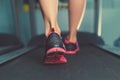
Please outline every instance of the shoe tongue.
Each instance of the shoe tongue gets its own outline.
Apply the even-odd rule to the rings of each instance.
[[[50,32],[55,32],[54,28],[52,28]]]
[[[66,44],[67,43],[71,43],[76,44],[78,42],[70,41],[69,39],[65,39]]]
[[[54,29],[55,28],[52,28],[46,37],[48,37],[51,33],[55,32]]]
[[[52,28],[48,34],[47,38],[50,34],[54,33],[58,34],[60,37],[60,33],[58,33],[58,32],[53,29],[55,28]]]

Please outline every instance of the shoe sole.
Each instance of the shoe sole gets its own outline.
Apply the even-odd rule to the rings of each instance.
[[[76,53],[81,49],[77,48],[79,49],[75,49],[74,51],[68,51],[66,50],[65,54],[70,55],[78,54]]]
[[[55,48],[52,48],[48,50],[47,49],[46,55],[47,55],[54,52],[61,52],[65,53],[66,52],[65,49],[57,47],[53,47]]]
[[[65,50],[61,48],[53,48],[49,50],[48,51],[46,51],[50,53],[46,53],[45,60],[44,59],[44,64],[62,64],[67,63],[67,60],[64,55],[65,54]]]

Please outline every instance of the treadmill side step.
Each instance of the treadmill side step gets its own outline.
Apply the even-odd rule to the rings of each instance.
[[[112,46],[104,45],[97,45],[98,47],[104,50],[112,53],[118,56],[120,56],[120,48]]]
[[[15,58],[20,56],[34,49],[36,47],[24,47],[26,48],[22,48],[13,52],[8,53],[10,54],[1,55],[0,58],[0,65],[13,59],[15,59]]]
[[[0,47],[0,56],[6,54],[6,53],[11,52],[20,48],[22,48],[22,46],[6,46],[4,47]]]

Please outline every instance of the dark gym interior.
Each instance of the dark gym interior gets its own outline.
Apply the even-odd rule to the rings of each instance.
[[[78,37],[78,42],[80,46],[80,51],[75,55],[64,55],[68,58],[68,63],[64,64],[54,65],[47,65],[43,64],[43,60],[45,52],[45,41],[44,28],[44,24],[38,0],[0,0],[0,80],[120,80],[120,26],[120,22],[119,24],[120,18],[119,19],[120,13],[120,9],[119,11],[120,5],[119,6],[120,1],[118,0],[87,0],[87,5],[85,15],[80,29],[79,29],[77,37]],[[67,1],[69,0],[59,0],[59,4],[58,21],[59,21],[62,32],[62,36],[64,39],[67,34],[68,26],[67,7],[68,9]]]

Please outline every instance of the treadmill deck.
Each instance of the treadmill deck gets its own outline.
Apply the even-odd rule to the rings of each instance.
[[[67,64],[53,65],[47,65],[43,64],[44,50],[44,48],[40,48],[33,51],[20,57],[19,58],[5,64],[1,66],[0,67],[0,80],[120,80],[120,75],[119,77],[120,71],[120,58],[116,58],[116,57],[109,54],[108,53],[101,50],[96,47],[94,47],[91,45],[81,45],[80,47],[80,51],[75,55],[66,55],[67,59],[68,59],[68,63]]]

